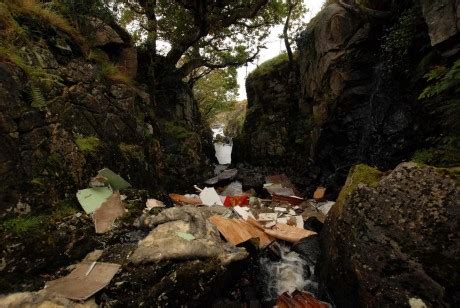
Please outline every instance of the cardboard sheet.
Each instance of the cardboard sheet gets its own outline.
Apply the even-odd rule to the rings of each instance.
[[[299,228],[285,224],[277,224],[271,229],[265,229],[265,233],[275,238],[287,241],[288,242],[295,243],[302,239],[318,233],[312,231]]]
[[[190,197],[183,195],[171,193],[172,194],[169,194],[170,199],[175,203],[182,205],[198,205],[202,204],[202,202],[200,198],[198,196],[194,197]]]
[[[100,290],[107,286],[119,269],[121,265],[109,263],[93,262],[95,263],[80,263],[69,275],[46,283],[46,291],[49,292],[56,293],[72,300],[86,300]]]
[[[274,239],[263,232],[260,228],[264,229],[262,227],[258,228],[249,222],[245,221],[241,219],[229,219],[218,215],[211,216],[209,219],[217,228],[227,241],[234,245],[238,245],[251,239],[258,238],[259,240],[259,248],[263,248],[269,245]]]
[[[105,233],[111,229],[116,219],[122,216],[125,212],[125,207],[123,206],[119,192],[114,192],[93,214],[93,219],[95,226],[96,233]]]
[[[98,172],[98,176],[101,176],[107,178],[108,182],[113,189],[116,190],[124,189],[130,187],[132,185],[125,180],[119,175],[115,173],[111,170],[107,168],[104,168]]]
[[[100,207],[113,193],[111,189],[107,187],[94,187],[96,188],[91,188],[79,190],[76,195],[79,202],[84,210],[88,214],[92,213]]]

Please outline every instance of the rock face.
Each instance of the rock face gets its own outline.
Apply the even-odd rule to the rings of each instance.
[[[302,159],[288,160],[285,165],[299,166],[298,162],[311,160],[317,169],[318,181],[332,191],[337,190],[344,181],[350,167],[357,163],[363,162],[387,170],[393,168],[401,161],[410,157],[427,136],[427,115],[418,97],[426,85],[424,76],[435,65],[448,62],[458,57],[457,4],[453,1],[422,1],[420,5],[412,1],[365,1],[371,9],[352,7],[331,1],[309,24],[298,38],[299,95],[298,99],[285,100],[290,97],[289,88],[280,86],[280,76],[287,77],[290,73],[286,66],[273,67],[269,74],[248,78],[247,85],[249,111],[242,137],[247,141],[241,151],[251,152],[244,157],[252,163],[267,162],[289,153]],[[261,149],[261,144],[266,145],[266,149]],[[431,123],[436,121],[430,116]]]
[[[49,74],[38,82],[41,90],[36,91],[38,80],[33,81],[27,73],[7,59],[0,57],[0,140],[2,144],[0,151],[0,216],[19,203],[28,205],[36,212],[43,206],[49,207],[66,198],[72,199],[77,189],[86,186],[90,177],[103,167],[107,167],[122,175],[136,187],[159,190],[173,182],[166,173],[168,164],[178,165],[174,171],[187,181],[202,174],[206,161],[202,151],[200,136],[193,126],[182,126],[176,123],[200,122],[195,102],[184,87],[179,86],[174,100],[167,105],[187,110],[162,119],[154,113],[152,103],[146,87],[118,79],[116,74],[106,72],[109,60],[133,79],[137,73],[137,50],[113,29],[99,21],[93,48],[98,47],[100,53],[106,50],[107,60],[96,58],[94,49],[87,60],[72,41],[56,29],[26,18],[21,21],[34,29],[43,36],[29,38],[43,43],[33,44],[16,51],[34,71],[39,69]],[[177,164],[177,156],[181,157],[182,164]]]
[[[422,301],[428,307],[458,306],[460,302],[458,269],[460,265],[458,252],[460,248],[459,227],[460,199],[459,174],[452,171],[408,163],[401,163],[388,176],[366,166],[359,166],[351,170],[346,184],[340,194],[338,201],[331,211],[326,221],[321,236],[322,249],[321,279],[339,307],[381,307],[392,306],[405,307],[413,303]]]
[[[295,72],[297,65],[296,61],[291,68],[287,57],[266,70],[262,67],[249,75],[246,81],[246,89],[248,101],[247,113],[242,135],[236,140],[234,151],[236,159],[250,161],[256,164],[292,163],[296,161],[306,167],[306,160],[299,160],[300,153],[306,155],[309,147],[308,138],[304,133],[309,127],[310,121],[299,118],[299,97],[300,91]]]
[[[432,46],[440,44],[452,38],[458,34],[460,30],[460,1],[456,0],[430,1],[428,0],[421,0],[422,9],[427,23]]]

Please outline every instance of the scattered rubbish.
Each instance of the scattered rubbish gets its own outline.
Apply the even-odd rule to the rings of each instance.
[[[214,188],[206,187],[200,192],[201,193],[199,197],[202,203],[203,204],[208,206],[219,205],[223,205],[223,203],[220,197]]]
[[[315,199],[315,201],[323,201],[325,196],[326,188],[321,186],[317,187],[313,195],[313,199]]]
[[[96,261],[102,256],[103,252],[103,250],[94,250],[86,255],[86,256],[82,261],[82,263],[87,263]]]
[[[100,290],[107,286],[119,269],[121,265],[109,263],[94,262],[92,263],[79,263],[76,267],[69,275],[46,283],[45,290],[48,292],[56,293],[72,300],[86,300]]]
[[[222,181],[227,181],[232,179],[237,175],[238,171],[237,169],[229,169],[225,170],[216,176],[205,181],[204,183],[208,185],[214,185]]]
[[[241,219],[229,219],[218,215],[214,215],[209,218],[209,221],[216,226],[219,231],[224,237],[227,241],[236,246],[249,240],[254,239],[259,239],[259,248],[263,248],[270,244],[274,239],[262,231],[263,227],[258,228],[252,223],[245,221]]]
[[[292,294],[286,292],[279,296],[276,302],[276,307],[281,308],[326,308],[330,307],[330,305],[317,299],[311,294],[307,292],[295,290]]]
[[[249,196],[226,196],[224,199],[224,206],[228,207],[232,207],[244,205],[249,205]]]
[[[277,219],[276,222],[282,224],[287,224],[289,219],[287,218],[289,217],[281,217]]]
[[[101,206],[113,193],[111,189],[107,187],[94,187],[96,188],[91,188],[79,190],[76,195],[79,202],[87,214],[91,214]]]
[[[228,196],[239,196],[243,195],[243,190],[242,183],[238,181],[234,181],[227,186],[225,188],[221,193],[221,195]]]
[[[190,233],[186,232],[176,232],[177,236],[178,236],[188,241],[190,241],[196,239],[194,235]]]
[[[266,182],[269,183],[273,184],[277,184],[281,185],[281,187],[292,189],[293,193],[292,193],[288,195],[296,195],[296,196],[300,195],[300,194],[290,180],[285,174],[278,174],[280,175],[275,175],[267,176],[266,178]],[[280,195],[284,195],[286,194],[282,194]]]
[[[221,261],[223,265],[244,259],[248,256],[248,252],[244,248],[236,247],[221,239],[219,232],[213,224],[208,222],[208,217],[215,215],[224,215],[230,210],[221,206],[206,207],[184,206],[167,208],[157,215],[146,215],[139,222],[139,226],[144,227],[148,227],[153,229],[145,238],[138,242],[138,246],[128,259],[135,264],[151,262],[159,262],[165,260],[186,260],[215,258]],[[189,233],[195,237],[192,243],[182,237],[178,236],[177,232]]]
[[[302,214],[302,216],[306,219],[310,217],[315,217],[322,223],[324,223],[326,216],[324,213],[316,209],[316,208],[311,202],[307,201],[304,206],[304,210]]]
[[[278,214],[276,213],[259,213],[258,217],[258,221],[266,222],[267,221],[275,221],[277,218]]]
[[[323,213],[325,215],[327,215],[330,210],[335,203],[336,202],[331,201],[327,201],[318,204],[317,209]]]
[[[284,213],[288,211],[286,208],[282,207],[276,207],[275,206],[274,211],[281,212],[283,212]]]
[[[243,218],[245,220],[247,220],[249,217],[254,218],[254,217],[250,211],[251,210],[247,207],[234,206],[233,208],[237,214]]]
[[[94,222],[95,226],[96,233],[105,233],[111,229],[115,220],[121,216],[125,213],[125,209],[122,203],[120,195],[118,192],[115,192],[104,202],[102,204],[99,208],[95,210],[92,217]]]
[[[183,195],[171,193],[172,194],[169,194],[170,199],[175,203],[182,205],[200,205],[203,203],[202,202],[199,196],[195,195]]]
[[[161,208],[166,207],[164,203],[158,200],[154,199],[147,199],[146,204],[147,209],[151,210],[153,208]]]
[[[299,216],[295,216],[296,222],[296,227],[299,228],[304,229],[304,221],[302,216],[298,215]]]
[[[119,175],[115,173],[111,170],[107,168],[104,168],[98,172],[98,177],[103,177],[107,179],[109,185],[115,190],[119,190],[131,187],[131,184],[129,183],[125,180]]]
[[[292,226],[286,224],[278,223],[271,229],[266,229],[264,232],[271,236],[278,239],[284,240],[288,242],[295,243],[301,239],[318,233],[312,231]]]
[[[272,200],[277,202],[288,203],[292,204],[293,205],[297,205],[301,204],[304,200],[303,198],[295,196],[289,195],[280,195],[275,193],[273,194],[272,195]]]
[[[273,222],[270,222],[266,224],[265,223],[265,228],[271,228],[276,225],[276,221],[271,221]]]
[[[265,186],[265,188],[271,195],[288,196],[293,196],[294,194],[294,190],[291,188],[282,187],[281,184],[270,184],[272,185]]]

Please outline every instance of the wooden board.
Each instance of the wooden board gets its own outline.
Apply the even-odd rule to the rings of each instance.
[[[210,222],[214,224],[227,241],[234,245],[238,245],[251,239],[258,238],[259,240],[259,248],[263,248],[269,245],[274,239],[270,236],[266,234],[260,229],[255,226],[249,222],[245,221],[241,219],[229,219],[218,215],[215,215],[209,218]]]

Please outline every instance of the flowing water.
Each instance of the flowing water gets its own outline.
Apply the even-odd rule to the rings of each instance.
[[[217,124],[212,127],[213,137],[215,141],[214,143],[215,153],[215,155],[219,163],[219,164],[224,165],[231,164],[231,157],[233,145],[232,140],[230,139],[226,142],[216,141],[216,140],[220,139],[221,140],[225,140],[224,129],[225,126],[222,124]]]
[[[267,277],[266,282],[266,301],[272,301],[285,292],[291,293],[296,290],[316,290],[317,286],[316,282],[309,280],[310,275],[313,271],[313,268],[309,266],[307,262],[303,259],[295,252],[290,250],[289,246],[281,245],[280,248],[280,258],[277,262],[265,257],[260,259],[261,271]]]

